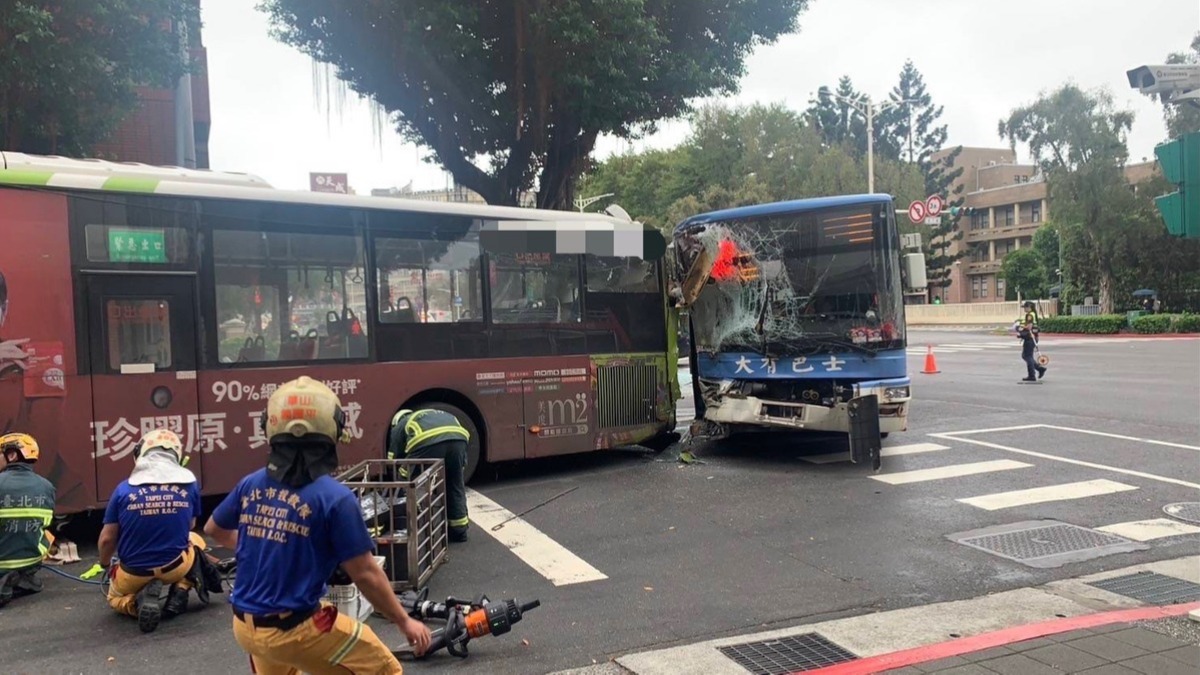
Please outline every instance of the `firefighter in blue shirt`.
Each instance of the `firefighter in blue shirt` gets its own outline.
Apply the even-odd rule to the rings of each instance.
[[[206,570],[205,541],[193,530],[200,510],[200,492],[195,474],[183,467],[183,449],[179,437],[171,430],[157,429],[147,433],[135,447],[135,465],[128,479],[119,484],[108,501],[98,545],[101,564],[110,569],[111,581],[107,596],[109,605],[119,613],[136,617],[142,632],[154,632],[162,618],[171,618],[186,611],[190,589],[195,589],[201,600],[207,604],[209,591],[221,592],[220,580],[213,570]],[[169,588],[165,602],[161,596],[164,586]],[[116,568],[112,567],[114,551],[117,555]]]
[[[425,652],[431,639],[427,627],[406,615],[383,571],[373,560],[374,544],[367,531],[362,511],[352,492],[329,475],[338,467],[336,443],[349,440],[339,399],[328,387],[305,376],[281,385],[270,398],[260,424],[271,445],[266,468],[244,477],[213,513],[204,530],[220,544],[236,550],[237,582],[232,592],[234,637],[250,656],[254,672],[263,675],[306,673],[403,673],[399,661],[370,628],[350,616],[339,615],[335,606],[321,601],[328,579],[340,565],[375,609],[399,627],[418,656]]]
[[[0,436],[0,450],[6,463],[0,474],[0,607],[7,605],[14,597],[42,591],[42,581],[35,576],[54,541],[47,529],[52,522],[55,503],[55,488],[49,481],[34,472],[33,465],[38,461],[40,450],[36,440],[27,434],[11,433]]]
[[[469,520],[465,488],[464,473],[468,459],[467,446],[471,436],[454,414],[436,409],[422,409],[414,411],[405,409],[398,412],[393,416],[389,430],[387,459],[417,458],[442,459],[445,465],[449,540],[453,542],[465,542],[468,538]],[[401,479],[409,479],[407,469],[401,469]]]

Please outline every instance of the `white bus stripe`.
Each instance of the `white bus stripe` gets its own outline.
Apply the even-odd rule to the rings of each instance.
[[[1033,504],[1084,498],[1138,489],[1139,488],[1105,479],[1093,480],[998,493],[956,500],[956,501],[990,511]]]
[[[1200,527],[1164,518],[1127,522],[1096,528],[1097,530],[1143,542],[1166,537],[1200,533]]]
[[[930,452],[949,449],[950,447],[933,443],[916,443],[905,445],[886,447],[881,450],[881,457],[898,456]],[[850,457],[849,452],[842,452],[819,455],[800,457],[802,461],[817,464],[824,464],[848,461]]]
[[[870,477],[871,479],[890,484],[896,485],[938,480],[992,472],[1032,467],[1034,465],[1010,460],[994,460],[974,463],[953,465],[928,469],[909,471]]]
[[[605,575],[534,527],[497,503],[472,489],[467,489],[467,496],[470,518],[482,532],[495,538],[536,571],[557,586],[608,579]],[[503,527],[494,532],[491,528],[504,522]]]

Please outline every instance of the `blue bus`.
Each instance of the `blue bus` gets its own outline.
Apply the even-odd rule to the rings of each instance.
[[[698,433],[718,437],[741,431],[781,430],[848,433],[853,461],[878,464],[882,436],[906,429],[912,387],[907,368],[904,296],[907,280],[924,285],[924,259],[920,254],[902,255],[893,200],[889,195],[875,194],[807,199],[742,207],[696,215],[674,229],[672,247],[675,258],[673,303],[687,312],[691,371]]]

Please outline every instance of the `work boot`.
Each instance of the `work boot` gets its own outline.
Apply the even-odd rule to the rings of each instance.
[[[1039,367],[1038,370],[1038,376],[1037,374],[1038,379],[1042,379],[1046,373],[1047,369],[1046,367]]]
[[[15,571],[10,571],[0,577],[0,608],[4,607],[13,599],[15,586],[19,580],[19,574]]]
[[[161,594],[163,583],[160,579],[154,579],[139,592],[136,599],[138,610],[138,623],[140,630],[144,633],[151,633],[157,628],[162,615],[162,601]]]
[[[449,530],[449,541],[453,543],[463,543],[468,541],[468,527],[463,527],[459,528],[451,527]]]
[[[163,618],[169,619],[187,612],[189,597],[189,591],[176,585],[172,585],[168,592],[167,598],[162,608],[162,612]]]
[[[1036,381],[1036,378],[1032,377],[1025,377],[1027,378],[1022,378],[1021,382],[1022,381],[1027,382],[1032,382]]]

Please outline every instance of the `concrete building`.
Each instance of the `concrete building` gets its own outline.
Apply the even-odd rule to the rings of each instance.
[[[208,145],[211,123],[206,51],[198,28],[185,36],[187,52],[196,69],[195,73],[182,78],[176,87],[167,89],[139,87],[137,93],[139,102],[137,108],[125,118],[109,139],[94,148],[94,157],[116,161],[145,163],[151,165],[206,169],[210,168]],[[191,0],[197,7],[201,0]]]
[[[947,303],[1005,301],[1005,281],[998,276],[1004,257],[1010,252],[1031,246],[1033,235],[1049,215],[1048,188],[1044,175],[1035,164],[1017,164],[1015,152],[1006,148],[983,148],[963,147],[953,166],[965,169],[951,190],[958,185],[964,186],[964,206],[982,210],[972,216],[961,218],[958,224],[965,237],[951,245],[951,252],[965,251],[966,255],[955,264],[950,276],[951,286],[933,291]],[[1151,176],[1157,170],[1154,162],[1126,165],[1126,179],[1135,184]],[[956,148],[948,148],[935,155],[935,160],[946,156]]]

